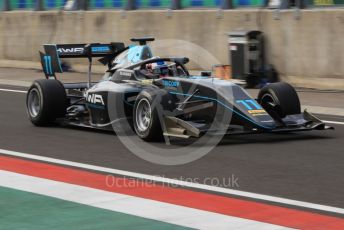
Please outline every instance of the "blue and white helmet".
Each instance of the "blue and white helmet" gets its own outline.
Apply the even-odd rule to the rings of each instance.
[[[153,63],[152,68],[153,73],[159,75],[167,75],[169,72],[168,65],[166,65],[164,61],[160,61],[162,62]]]

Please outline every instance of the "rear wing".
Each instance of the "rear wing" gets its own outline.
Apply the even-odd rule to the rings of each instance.
[[[48,44],[44,45],[44,49],[45,53],[40,51],[40,57],[43,71],[47,79],[56,79],[55,73],[63,73],[60,58],[88,58],[91,64],[93,57],[100,57],[100,62],[105,65],[110,65],[113,58],[126,49],[124,43],[113,43],[107,44],[93,43],[91,44]]]

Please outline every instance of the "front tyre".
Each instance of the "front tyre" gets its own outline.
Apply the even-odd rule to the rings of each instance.
[[[44,126],[53,124],[57,118],[65,117],[66,112],[66,108],[67,102],[65,89],[62,83],[57,80],[52,80],[43,79],[34,81],[32,85],[29,89],[27,95],[26,102],[27,108],[27,112],[31,122],[37,126]]]
[[[153,105],[153,101],[155,97],[148,91],[142,91],[136,99],[133,111],[133,123],[134,129],[137,135],[142,139],[146,141],[157,141],[161,140],[163,136],[162,133],[161,125],[159,117],[157,108]]]
[[[289,115],[300,114],[301,110],[300,101],[296,91],[290,84],[283,82],[278,82],[276,83],[272,83],[267,85],[261,89],[258,95],[258,101],[266,111],[270,114],[277,114],[281,119]]]

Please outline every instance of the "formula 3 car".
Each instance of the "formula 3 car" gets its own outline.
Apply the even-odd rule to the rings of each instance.
[[[268,133],[332,129],[307,111],[301,112],[300,100],[294,88],[289,84],[282,82],[269,84],[261,89],[257,99],[253,98],[240,86],[230,81],[202,76],[191,76],[185,65],[189,60],[185,57],[154,57],[150,48],[146,43],[154,38],[139,38],[130,40],[138,44],[125,47],[124,43],[98,44],[78,44],[44,45],[45,53],[40,52],[42,65],[46,78],[34,81],[28,92],[26,101],[28,114],[32,123],[37,126],[44,126],[56,123],[98,129],[113,130],[115,123],[128,123],[131,129],[142,139],[147,141],[160,140],[163,136],[180,138],[199,137],[206,134],[225,134]],[[89,62],[88,82],[80,83],[63,83],[57,80],[55,73],[62,73],[60,58],[87,58]],[[102,81],[95,83],[91,82],[91,68],[93,58],[99,58],[100,62],[108,67]]]

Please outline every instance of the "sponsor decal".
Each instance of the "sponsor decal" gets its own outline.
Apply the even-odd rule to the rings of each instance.
[[[125,76],[131,77],[130,76],[133,74],[131,72],[120,71],[120,75]]]
[[[266,111],[265,111],[257,101],[253,99],[244,99],[242,100],[236,100],[236,104],[237,103],[241,105],[246,109],[247,109],[248,113],[249,113],[253,116],[267,115]]]
[[[92,52],[108,52],[110,50],[109,47],[105,46],[101,46],[99,47],[92,47]]]
[[[98,94],[87,94],[86,97],[86,101],[93,104],[100,104],[104,106],[105,105],[102,95]]]
[[[82,47],[74,47],[76,48],[70,47],[72,48],[61,48],[57,49],[58,53],[82,53],[84,52],[84,48]],[[91,48],[94,53],[108,52],[110,51],[109,47],[105,46],[101,46],[97,47],[93,47]]]
[[[143,84],[151,85],[153,83],[153,79],[145,79],[141,81]]]
[[[80,47],[78,48],[60,48],[56,50],[60,53],[83,53],[84,49],[85,48]]]
[[[262,109],[260,110],[248,110],[248,111],[252,116],[267,115],[266,111]]]
[[[177,87],[181,84],[177,81],[164,80],[162,81],[164,86],[167,87]]]

